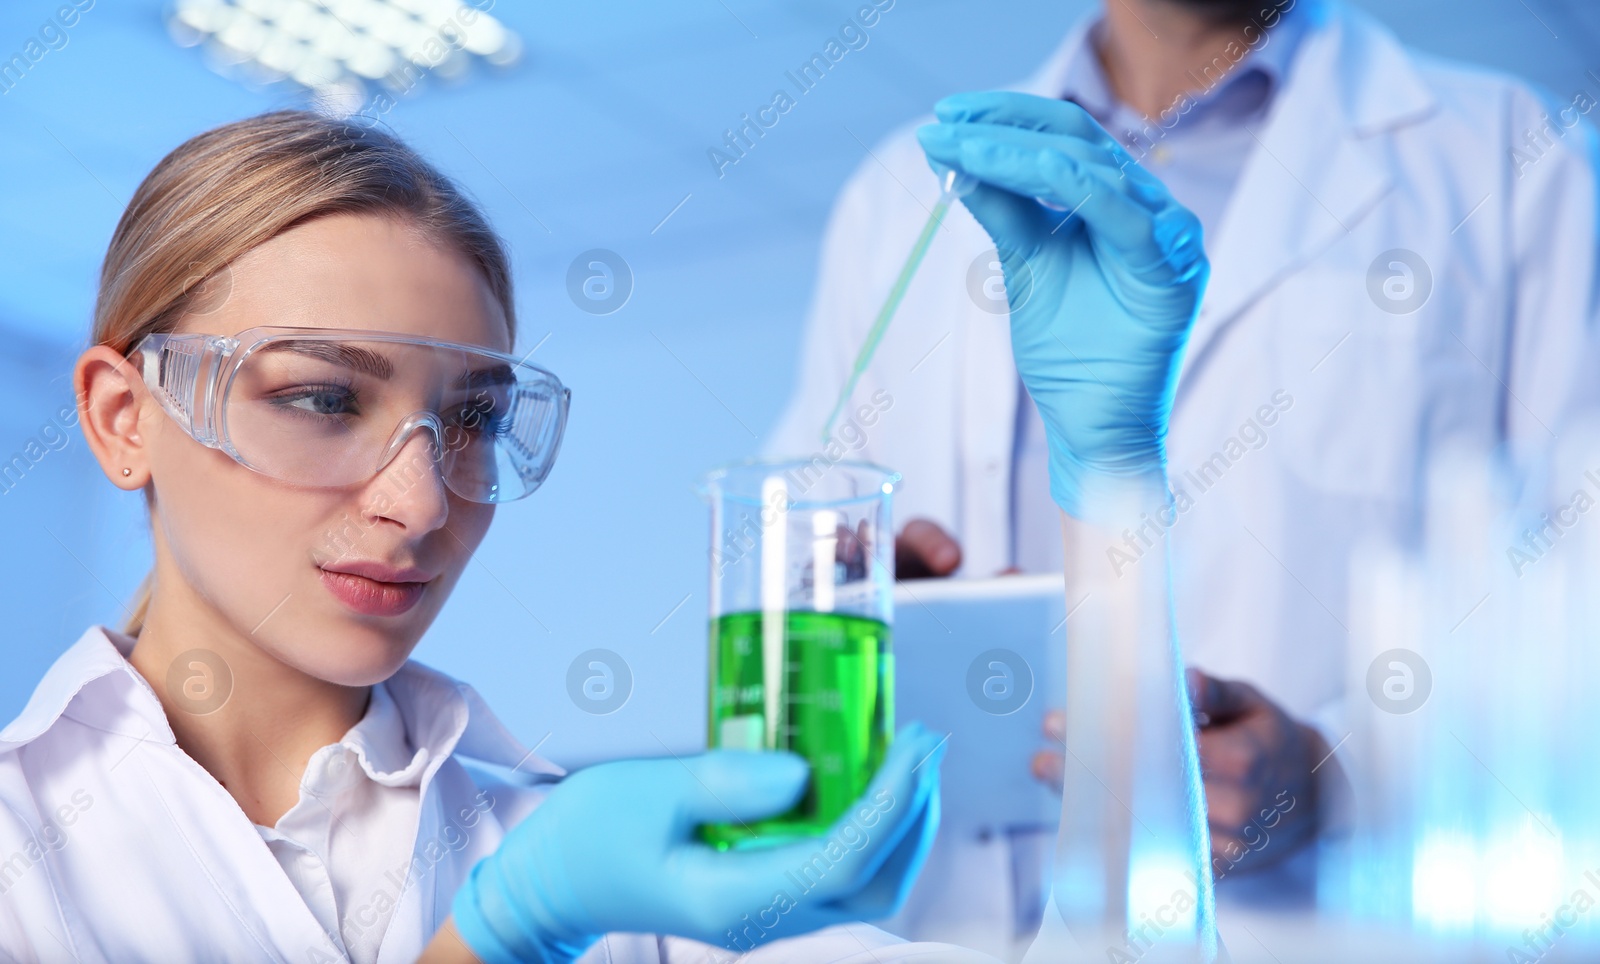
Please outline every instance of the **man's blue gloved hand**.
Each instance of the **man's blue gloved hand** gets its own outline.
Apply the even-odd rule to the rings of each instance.
[[[934,108],[940,123],[921,127],[917,135],[930,161],[965,173],[981,183],[962,200],[996,245],[1006,277],[1015,363],[1046,424],[1053,498],[1066,512],[1085,518],[1087,495],[1132,484],[1143,497],[1166,495],[1164,444],[1184,344],[1202,297],[1209,270],[1197,218],[1183,207],[1081,108],[1069,102],[1016,93],[967,93],[944,99]]]
[[[944,737],[913,723],[902,730],[863,797],[822,837],[748,851],[719,852],[696,838],[699,823],[752,821],[785,812],[800,798],[809,776],[806,761],[790,753],[716,750],[695,757],[628,760],[594,765],[566,777],[530,815],[510,831],[496,852],[479,862],[453,900],[453,918],[461,938],[485,964],[519,961],[568,962],[608,932],[666,933],[747,951],[751,945],[840,923],[889,916],[900,909],[926,857],[939,821],[938,766],[945,750]]]

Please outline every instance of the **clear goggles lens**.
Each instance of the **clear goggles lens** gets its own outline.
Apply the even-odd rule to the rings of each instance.
[[[453,492],[469,501],[496,503],[519,499],[539,488],[553,466],[564,430],[570,394],[555,375],[507,355],[475,347],[391,333],[255,327],[232,338],[194,334],[149,335],[135,350],[147,384],[169,413],[198,441],[221,449],[247,467],[288,483],[311,486],[344,486],[368,481],[399,456],[409,461],[395,469],[410,481],[436,469]],[[424,446],[407,445],[419,431],[428,437]]]

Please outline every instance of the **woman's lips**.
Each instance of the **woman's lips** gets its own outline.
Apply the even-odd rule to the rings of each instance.
[[[364,615],[381,616],[396,616],[407,612],[419,601],[427,582],[382,582],[358,575],[321,569],[320,574],[323,583],[333,595],[351,609]]]

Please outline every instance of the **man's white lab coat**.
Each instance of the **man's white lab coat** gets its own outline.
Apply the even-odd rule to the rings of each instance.
[[[1553,437],[1565,410],[1588,404],[1595,385],[1596,149],[1586,115],[1600,89],[1545,102],[1517,80],[1409,52],[1381,25],[1358,10],[1332,2],[1306,12],[1314,16],[1208,248],[1214,271],[1184,362],[1170,429],[1170,478],[1184,508],[1170,527],[1153,524],[1105,552],[1117,565],[1136,565],[1144,542],[1165,529],[1171,541],[1177,624],[1186,660],[1216,675],[1251,680],[1294,716],[1318,726],[1332,746],[1344,738],[1348,568],[1355,548],[1369,535],[1404,541],[1414,533],[1429,459],[1450,439],[1528,459]],[[927,517],[954,533],[965,550],[959,576],[990,577],[1010,564],[1012,472],[1017,389],[1007,318],[981,290],[993,245],[959,205],[936,237],[828,450],[817,437],[858,348],[936,196],[937,184],[909,126],[872,151],[844,189],[828,224],[794,397],[767,447],[768,454],[866,458],[904,473],[894,512],[898,521]],[[941,840],[898,928],[919,937],[960,933],[964,942],[1000,953],[1010,941],[1017,869],[1003,831],[983,842]],[[1086,19],[1021,91],[1060,97],[1068,57],[1085,43]],[[1057,531],[1055,517],[1027,521]]]
[[[276,961],[303,964],[344,960],[341,946],[321,926],[250,820],[227,791],[178,746],[155,693],[122,656],[133,640],[95,625],[49,669],[20,716],[0,732],[0,960],[62,962]],[[561,769],[526,750],[487,709],[475,690],[411,661],[387,682],[421,752],[429,752],[410,866],[372,895],[394,907],[377,960],[410,964],[449,915],[451,899],[473,864],[495,849],[508,830],[535,808]],[[737,959],[755,964],[924,960],[990,960],[955,948],[907,944],[863,923],[767,944],[747,956],[685,939],[636,934],[608,934],[580,959],[580,964],[721,964]]]

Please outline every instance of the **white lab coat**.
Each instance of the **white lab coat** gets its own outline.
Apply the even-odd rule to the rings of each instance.
[[[1332,746],[1343,738],[1348,561],[1365,535],[1405,540],[1414,531],[1425,468],[1447,438],[1528,458],[1549,440],[1565,409],[1586,403],[1595,383],[1596,152],[1584,97],[1549,105],[1511,78],[1414,54],[1364,12],[1329,2],[1303,40],[1215,234],[1206,240],[1213,275],[1184,359],[1168,441],[1171,481],[1193,500],[1170,531],[1177,624],[1187,661],[1218,675],[1250,680],[1295,716],[1318,725]],[[930,518],[954,533],[965,549],[959,576],[987,577],[1008,566],[1016,384],[1006,316],[983,311],[969,290],[969,268],[993,246],[965,209],[956,209],[936,237],[850,407],[864,416],[836,432],[850,454],[902,471],[896,519]],[[874,149],[845,187],[829,221],[803,346],[797,392],[767,447],[770,455],[808,454],[871,322],[936,196],[937,185],[909,126]],[[941,843],[914,898],[929,926],[996,927],[987,948],[1004,946],[1012,870],[1002,834],[962,855]],[[1392,248],[1416,252],[1431,270],[1431,295],[1412,313],[1385,312],[1369,292],[1368,269]],[[1041,71],[1016,89],[1059,97],[1068,53],[1084,44],[1085,19]],[[1547,110],[1553,130],[1531,148],[1526,132],[1544,130]]]
[[[118,652],[132,640],[95,625],[49,669],[20,716],[0,732],[0,960],[107,962],[255,961],[308,962],[343,960],[341,949],[323,929],[253,825],[224,788],[178,747],[156,695]],[[448,916],[452,897],[471,866],[537,805],[562,769],[524,749],[469,687],[410,661],[388,683],[409,721],[423,721],[419,744],[448,747],[430,759],[421,782],[422,804],[410,873],[391,877],[393,912],[379,951],[380,962],[413,962]],[[908,944],[863,923],[765,945],[741,960],[756,962],[860,962],[915,959],[989,960],[954,948]],[[580,964],[714,964],[735,959],[735,953],[680,938],[610,933],[584,955]]]

